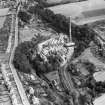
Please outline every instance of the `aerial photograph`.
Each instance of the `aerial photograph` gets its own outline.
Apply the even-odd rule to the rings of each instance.
[[[0,105],[105,105],[105,0],[0,0]]]

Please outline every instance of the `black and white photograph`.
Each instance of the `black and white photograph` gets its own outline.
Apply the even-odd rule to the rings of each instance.
[[[0,0],[0,105],[105,105],[105,0]]]

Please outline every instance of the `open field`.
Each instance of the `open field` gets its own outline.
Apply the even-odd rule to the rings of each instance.
[[[105,20],[105,9],[97,9],[99,10],[94,10],[81,12],[81,15],[80,15],[72,21],[74,22],[74,23],[78,25],[83,25],[84,24],[91,23],[102,20]]]
[[[4,8],[6,9],[0,9],[0,52],[5,51],[8,43],[8,39],[10,34],[11,24],[11,20],[12,20],[11,16],[4,16],[8,14],[9,8]]]
[[[92,53],[90,48],[87,48],[80,56],[73,61],[73,63],[78,62],[79,59],[80,61],[80,59],[85,61],[89,60],[88,61],[92,63],[98,68],[103,67],[101,68],[105,68],[105,64],[95,57],[94,56]]]
[[[28,28],[23,28],[19,30],[20,32],[20,37],[19,35],[20,42],[29,41],[34,37],[34,33]]]
[[[9,9],[7,8],[3,9],[0,9],[0,29],[3,27],[5,19],[6,19],[6,16],[4,15],[7,15]],[[2,18],[2,16],[3,16],[3,17]],[[5,17],[4,18],[4,16],[5,16]]]
[[[85,1],[87,0],[47,0],[46,2],[49,4],[59,4],[62,3],[60,4],[67,3],[71,3],[76,2]]]
[[[11,16],[7,16],[5,19],[3,26],[0,30],[0,51],[5,51],[8,43],[8,39],[10,34],[11,24]],[[1,25],[3,22],[0,23]]]
[[[48,8],[51,9],[53,11],[55,12],[53,13],[60,13],[66,16],[66,17],[71,16],[71,14],[74,10],[74,15],[75,13],[81,11],[79,12],[89,11],[101,9],[104,9],[105,7],[105,1],[100,3],[93,3],[89,1],[82,1],[84,2],[71,3],[60,5],[55,6],[51,7]]]
[[[85,1],[81,2],[75,3],[70,3],[62,5],[55,6],[48,8],[50,9],[56,14],[61,14],[67,17],[71,17],[71,18],[74,23],[78,23],[78,25],[86,24],[89,23],[101,20],[104,20],[105,16],[105,1],[101,2],[100,3],[96,2],[95,3],[90,1]]]
[[[94,77],[96,81],[100,81],[104,82],[105,80],[105,71],[99,71],[101,72],[96,72],[94,75]]]
[[[56,32],[52,29],[48,27],[45,26],[42,22],[38,23],[35,21],[33,21],[30,25],[26,25],[24,28],[20,28],[19,31],[20,33],[19,38],[20,42],[29,41],[33,38],[35,38],[35,36],[39,36],[40,35],[46,37],[48,39],[50,37],[54,37],[52,36],[58,35],[57,32]]]
[[[54,3],[58,3],[62,1],[63,0],[47,0],[47,3],[51,4]]]

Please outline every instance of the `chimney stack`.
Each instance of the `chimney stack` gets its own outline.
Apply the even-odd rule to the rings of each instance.
[[[72,42],[72,38],[71,31],[71,17],[69,17],[69,42]]]

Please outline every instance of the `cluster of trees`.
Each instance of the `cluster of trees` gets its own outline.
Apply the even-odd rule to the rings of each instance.
[[[105,82],[100,82],[102,81],[98,82],[94,79],[93,74],[95,72],[95,68],[94,64],[91,63],[87,61],[88,62],[83,62],[87,70],[88,70],[90,74],[86,76],[86,79],[84,79],[81,86],[79,86],[83,88],[86,87],[87,89],[87,86],[89,90],[88,91],[90,95],[94,98],[102,94],[103,93],[105,93]],[[80,74],[77,70],[76,65],[74,64],[70,64],[68,70],[75,76],[79,76]]]
[[[28,23],[29,23],[30,18],[31,20],[31,14],[30,16],[27,12],[23,11],[19,11],[18,16],[23,22]]]
[[[52,71],[57,70],[58,67],[59,69],[61,59],[60,56],[59,57],[56,53],[54,56],[54,54],[50,56],[48,56],[48,60],[46,63],[42,57],[41,59],[41,57],[37,52],[37,50],[35,54],[35,49],[37,49],[37,43],[36,43],[32,41],[26,41],[22,43],[18,45],[18,46],[15,51],[13,62],[14,65],[16,69],[22,72],[26,73],[30,73],[33,71],[30,71],[34,69],[37,74],[39,75],[43,73],[47,73]],[[33,58],[34,53],[35,55]]]
[[[44,9],[43,6],[39,5],[36,6],[30,7],[28,11],[29,13],[36,14],[40,17],[38,18],[41,18],[42,21],[45,22],[49,23],[52,28],[53,28],[58,32],[62,32],[67,34],[68,36],[69,30],[68,18],[67,20],[66,17],[60,14],[54,14],[51,10],[47,9]]]
[[[77,68],[75,64],[71,63],[72,64],[68,65],[67,70],[73,75],[78,76],[79,75],[79,71],[78,73]]]
[[[94,97],[98,96],[103,93],[105,93],[105,82],[100,82],[102,81],[98,82],[96,80],[95,81],[93,76],[90,76],[86,81],[85,86],[89,88],[91,91],[91,95]]]
[[[74,26],[73,24],[72,29],[72,35],[73,39],[77,46],[75,49],[74,56],[74,57],[78,57],[81,53],[82,51],[83,53],[84,49],[87,49],[85,48],[89,47],[90,42],[94,40],[95,32],[94,34],[93,30],[88,27],[88,25],[78,26]]]
[[[104,63],[105,61],[105,45],[101,45],[95,38],[95,44],[91,47],[91,51],[94,56]],[[96,41],[97,41],[97,42],[96,43]]]
[[[33,54],[33,51],[32,50],[34,47],[33,43],[32,43],[28,41],[20,44],[19,44],[15,51],[13,62],[14,65],[16,69],[22,72],[27,73],[31,73],[31,71],[32,67],[30,62],[32,54]]]
[[[36,55],[36,56],[32,61],[33,68],[35,69],[37,74],[39,75],[43,73],[47,73],[58,69],[60,66],[60,58],[61,60],[60,56],[56,55],[54,55],[54,54],[47,57],[48,61],[47,62],[43,61],[45,60],[41,58],[39,54]]]
[[[84,88],[84,87],[88,88],[87,87],[89,88],[89,92],[92,97],[95,98],[95,97],[100,95],[101,93],[105,93],[105,82],[100,82],[102,81],[98,82],[94,79],[93,74],[95,72],[95,68],[94,64],[91,63],[87,61],[85,62],[83,62],[83,63],[88,71],[89,71],[90,74],[84,77],[87,78],[83,80],[84,79],[80,79],[82,80],[82,84],[80,87]],[[73,74],[71,75],[78,76],[81,74],[79,73],[81,72],[77,71],[76,64],[70,64],[68,70]]]
[[[89,73],[89,75],[93,75],[94,71],[95,73],[96,68],[94,64],[88,61],[84,61],[82,62],[81,60],[79,61],[78,62],[73,64],[74,63],[69,64],[67,70],[71,72],[73,75],[79,76],[81,72],[76,70],[78,69],[77,66],[80,62],[86,69]]]
[[[84,62],[83,63],[85,67],[87,71],[88,69],[88,71],[92,76],[94,72],[95,72],[96,68],[94,64],[88,61]]]

